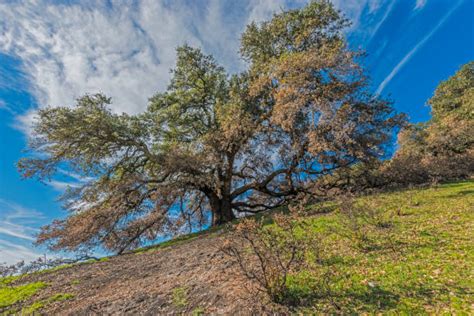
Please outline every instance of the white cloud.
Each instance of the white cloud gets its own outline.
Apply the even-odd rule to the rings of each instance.
[[[1,111],[5,111],[9,113],[14,115],[16,114],[4,101],[0,100],[0,114],[1,112]]]
[[[0,263],[4,262],[11,263],[21,260],[31,260],[38,257],[39,254],[32,249],[31,243],[35,240],[34,235],[39,231],[34,227],[45,217],[41,213],[35,210],[26,208],[23,206],[13,202],[4,199],[0,199]]]
[[[48,185],[52,186],[55,190],[63,192],[67,190],[69,188],[77,188],[81,186],[79,183],[74,182],[70,182],[55,180],[50,180],[52,181],[48,181]]]
[[[8,112],[13,115],[16,115],[17,113],[11,109],[12,108],[8,105],[2,100],[0,100],[0,111],[4,111]]]
[[[380,95],[386,86],[398,73],[402,68],[412,57],[434,34],[447,20],[455,10],[459,7],[463,0],[460,0],[456,5],[450,9],[435,26],[431,31],[427,34],[407,53],[398,63],[385,78],[379,85],[374,95]]]
[[[83,183],[89,182],[90,181],[95,179],[92,177],[86,177],[68,170],[60,169],[59,168],[58,172],[63,175],[69,178],[76,180],[76,182]]]
[[[416,0],[416,4],[415,5],[414,10],[420,10],[427,4],[427,0]]]
[[[209,1],[186,3],[182,1],[165,2],[149,0],[142,0],[128,6],[119,1],[111,1],[108,5],[85,0],[79,4],[54,4],[48,1],[0,3],[0,52],[16,57],[22,62],[22,70],[30,82],[30,89],[40,106],[61,106],[74,104],[74,99],[86,93],[104,92],[113,98],[113,111],[118,112],[137,113],[144,110],[148,99],[156,92],[165,88],[170,77],[169,70],[175,62],[175,47],[185,43],[203,48],[205,52],[214,54],[219,62],[231,71],[241,70],[244,66],[238,55],[240,34],[251,20],[261,21],[267,19],[274,13],[290,5],[286,0]],[[355,21],[354,26],[359,26],[364,10],[368,9],[371,14],[378,11],[384,0],[334,0],[336,6],[344,11],[348,17]],[[18,118],[18,127],[28,132],[34,113],[31,109]],[[306,0],[296,0],[291,3],[292,7],[302,5]]]
[[[351,44],[357,44],[359,49],[366,50],[368,45],[373,41],[381,28],[388,20],[396,5],[400,3],[399,1],[395,0],[332,0],[336,7],[341,10],[352,23],[351,27],[346,31]],[[377,42],[378,52],[375,54],[379,54],[385,47],[382,48]],[[384,37],[379,40],[386,45],[387,37]],[[371,55],[374,52],[370,51]]]
[[[43,214],[35,210],[26,208],[16,203],[2,199],[0,199],[0,236],[2,234],[26,240],[34,240],[33,235],[37,230],[31,226],[44,218]]]
[[[29,261],[36,259],[41,256],[41,253],[34,251],[27,247],[14,243],[9,242],[4,240],[0,240],[0,263],[12,264],[22,260]]]
[[[90,181],[95,179],[91,177],[85,177],[80,175],[73,172],[62,169],[58,169],[58,174],[61,175],[61,179],[52,179],[46,183],[56,190],[62,192],[66,191],[69,188],[78,188]]]
[[[7,221],[18,220],[30,223],[30,222],[34,222],[43,217],[43,214],[33,209],[30,209],[16,203],[0,198],[0,220]]]
[[[206,52],[215,54],[218,60],[234,71],[243,66],[238,58],[239,36],[247,21],[238,19],[226,19],[224,5],[216,0],[207,2],[206,10],[201,10],[195,5],[173,2],[170,6],[158,1],[144,0],[132,6],[125,6],[120,2],[113,2],[111,7],[89,3],[81,5],[55,5],[41,1],[0,4],[0,35],[0,51],[19,58],[31,83],[31,91],[37,99],[40,106],[54,106],[71,105],[77,97],[85,93],[105,92],[114,99],[114,112],[138,113],[146,107],[147,99],[157,91],[165,88],[169,79],[169,70],[175,62],[175,48],[183,43],[203,47]],[[273,11],[276,1],[258,1],[241,7],[252,18],[260,19]],[[33,115],[31,111],[19,117],[19,123],[24,126],[31,122]]]
[[[380,28],[389,16],[392,11],[393,7],[396,2],[396,0],[391,0],[388,4],[382,16],[379,21],[375,24],[374,28],[371,30],[370,35],[370,40],[375,36]]]
[[[8,235],[8,236],[22,239],[27,240],[34,241],[35,239],[29,233],[29,232],[33,231],[36,231],[31,228],[26,226],[18,225],[9,222],[3,221],[1,222],[2,226],[1,228],[0,226],[0,234]]]

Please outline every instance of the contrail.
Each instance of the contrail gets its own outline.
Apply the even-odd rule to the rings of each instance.
[[[400,70],[411,58],[417,51],[420,48],[429,40],[432,36],[446,21],[452,14],[460,5],[463,1],[461,0],[449,11],[428,34],[409,51],[398,64],[394,67],[390,73],[380,84],[375,92],[375,96],[378,96],[383,91],[385,87],[393,78]]]

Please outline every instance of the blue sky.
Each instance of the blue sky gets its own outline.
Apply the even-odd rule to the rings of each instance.
[[[166,86],[175,59],[174,48],[183,43],[201,47],[205,52],[213,54],[231,73],[245,68],[245,64],[238,57],[239,37],[245,25],[252,20],[261,21],[282,8],[303,6],[305,1],[266,0],[226,1],[136,1],[125,7],[122,1],[110,1],[99,4],[93,1],[39,1],[33,2],[0,0],[0,262],[14,262],[20,259],[32,259],[44,253],[44,249],[32,247],[32,242],[39,227],[65,214],[56,200],[67,185],[76,186],[86,179],[66,171],[46,184],[30,180],[21,180],[15,166],[26,146],[30,123],[36,109],[48,105],[55,106],[72,105],[75,98],[85,93],[104,92],[113,98],[115,112],[140,113],[146,106],[147,98]],[[392,99],[397,109],[408,114],[413,122],[429,120],[429,109],[425,104],[439,82],[451,75],[463,64],[474,59],[474,0],[334,0],[335,5],[342,10],[354,24],[346,31],[350,47],[364,49],[369,54],[363,62],[371,79],[371,90]]]

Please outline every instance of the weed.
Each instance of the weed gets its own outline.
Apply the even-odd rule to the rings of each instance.
[[[181,308],[185,307],[188,303],[187,294],[187,289],[184,287],[178,287],[174,289],[173,290],[172,295],[173,305],[177,307],[177,308]]]
[[[202,307],[198,307],[194,309],[191,314],[193,316],[199,316],[204,315],[205,311]]]

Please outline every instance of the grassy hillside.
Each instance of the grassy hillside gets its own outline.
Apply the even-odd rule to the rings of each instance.
[[[303,219],[311,228],[304,233],[325,235],[322,246],[325,268],[319,279],[303,271],[290,277],[289,285],[293,293],[301,298],[304,306],[295,307],[297,311],[311,313],[424,313],[435,314],[446,313],[469,314],[474,312],[473,280],[474,254],[474,181],[464,181],[431,188],[406,190],[369,196],[357,199],[354,205],[366,215],[350,219],[341,213],[340,204],[334,204],[329,212],[309,216]],[[249,313],[257,307],[246,289],[245,282],[238,269],[218,249],[227,233],[217,230],[203,234],[196,234],[155,247],[93,263],[71,266],[39,274],[0,280],[0,313],[19,312],[31,313],[35,311],[47,314],[62,313],[69,314],[85,313],[92,314],[115,313],[143,314],[170,313],[202,314],[213,313]],[[319,205],[312,208],[318,211]]]
[[[423,313],[437,314],[444,313],[466,313],[473,312],[474,302],[474,183],[470,181],[442,185],[437,188],[409,190],[366,197],[356,202],[365,207],[380,210],[375,216],[375,222],[390,224],[389,229],[367,230],[362,244],[366,247],[366,251],[352,251],[351,243],[358,242],[357,238],[343,238],[350,223],[337,212],[320,217],[310,219],[315,230],[322,230],[335,236],[326,249],[327,257],[337,261],[330,268],[336,277],[328,295],[315,298],[313,306],[308,310],[330,312],[390,312],[414,314]],[[304,279],[295,285],[297,291],[305,287]],[[369,217],[366,222],[369,226],[373,218]],[[355,235],[352,230],[348,235]]]

